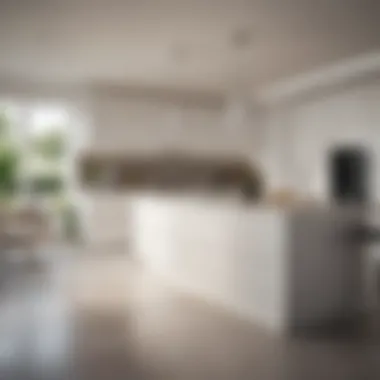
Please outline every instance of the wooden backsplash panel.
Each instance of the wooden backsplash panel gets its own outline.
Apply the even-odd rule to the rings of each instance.
[[[235,158],[195,157],[190,157],[182,155],[160,155],[147,157],[127,157],[98,154],[86,154],[80,160],[81,183],[86,187],[108,189],[114,191],[121,191],[129,189],[143,189],[152,188],[175,191],[186,190],[223,191],[240,190],[253,197],[262,196],[264,184],[259,172],[242,159]]]

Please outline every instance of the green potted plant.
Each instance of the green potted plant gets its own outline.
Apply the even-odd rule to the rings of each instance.
[[[0,197],[2,203],[8,203],[13,200],[18,188],[19,176],[19,167],[21,155],[17,147],[10,137],[11,124],[6,112],[0,112]]]

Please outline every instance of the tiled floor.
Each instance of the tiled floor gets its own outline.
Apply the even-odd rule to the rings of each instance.
[[[249,379],[270,380],[284,379],[301,380],[326,379],[343,380],[380,379],[380,341],[373,335],[365,334],[360,337],[344,337],[284,338],[272,335],[257,326],[238,320],[217,308],[174,291],[155,278],[137,268],[122,257],[104,255],[95,257],[87,256],[56,265],[54,271],[28,271],[3,288],[1,301],[0,326],[0,379],[43,379],[114,380],[122,379],[141,380],[150,379],[175,380]]]

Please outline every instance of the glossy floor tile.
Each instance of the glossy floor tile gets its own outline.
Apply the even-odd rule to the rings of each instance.
[[[106,380],[131,379],[135,380],[156,379],[174,380],[251,379],[269,380],[286,379],[343,379],[380,379],[380,341],[375,335],[377,323],[360,335],[313,336],[293,338],[276,336],[259,327],[236,318],[217,307],[178,292],[132,263],[123,255],[105,255],[82,255],[56,260],[43,268],[19,270],[2,288],[0,322],[0,379],[51,379]]]

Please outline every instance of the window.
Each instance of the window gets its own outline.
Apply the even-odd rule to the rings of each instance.
[[[47,208],[53,214],[61,215],[70,209],[71,219],[75,201],[73,197],[75,152],[72,136],[73,128],[77,127],[73,117],[64,105],[52,105],[48,104],[40,105],[11,102],[2,102],[0,106],[0,198],[3,204],[20,205],[31,203],[35,206]]]

